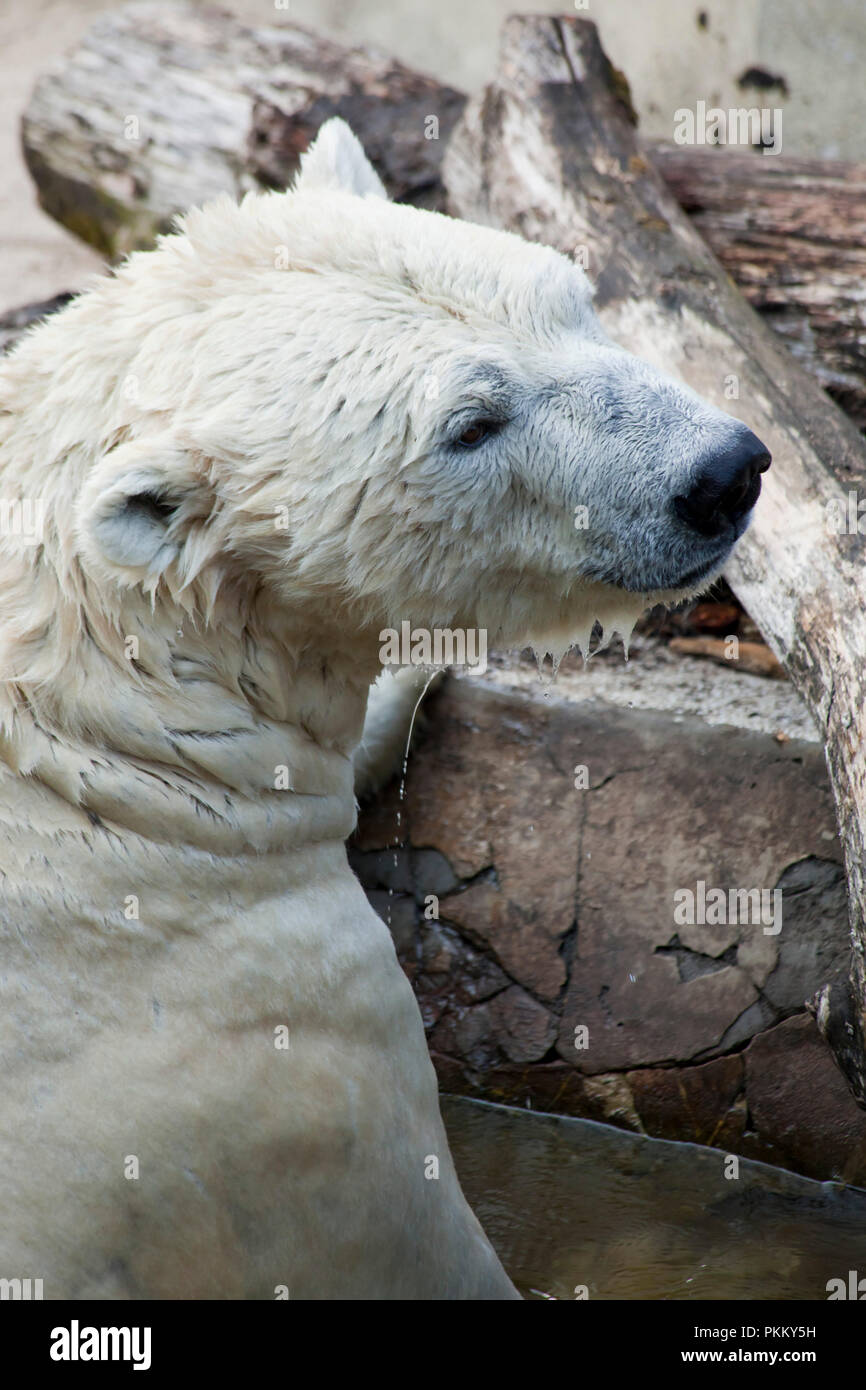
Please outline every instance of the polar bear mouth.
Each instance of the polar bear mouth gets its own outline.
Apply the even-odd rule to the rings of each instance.
[[[719,574],[733,550],[733,543],[716,547],[711,555],[687,569],[661,568],[637,570],[627,573],[621,570],[615,573],[608,567],[603,573],[595,572],[590,577],[629,593],[647,595],[684,595],[697,591],[714,580]],[[658,601],[674,601],[667,598]]]
[[[697,563],[685,568],[676,567],[672,557],[665,560],[660,557],[652,564],[628,570],[609,564],[602,567],[591,566],[584,570],[583,577],[632,594],[646,595],[663,593],[668,594],[686,590],[693,591],[717,577],[734,548],[734,540],[717,545]]]
[[[717,574],[727,558],[729,550],[725,550],[714,560],[693,567],[681,574],[675,579],[667,583],[665,587],[677,589],[693,587],[708,581]]]

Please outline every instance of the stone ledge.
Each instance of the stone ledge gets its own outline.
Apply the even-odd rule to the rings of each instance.
[[[866,1118],[851,1099],[803,1004],[822,984],[845,975],[849,951],[844,882],[833,807],[820,744],[706,722],[687,715],[565,699],[553,688],[503,686],[485,678],[450,679],[430,701],[428,722],[410,758],[403,806],[395,782],[362,816],[349,855],[377,910],[390,924],[401,961],[416,990],[441,1084],[452,1092],[607,1121],[633,1131],[701,1142],[788,1166],[815,1177],[866,1182]],[[779,890],[782,916],[778,934],[767,934],[760,923],[677,924],[674,895],[701,882],[709,888]],[[574,768],[587,767],[587,790],[576,789]]]

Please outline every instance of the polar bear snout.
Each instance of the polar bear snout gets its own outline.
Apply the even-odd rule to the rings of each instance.
[[[689,492],[673,497],[673,507],[676,515],[704,537],[719,537],[732,528],[739,534],[743,528],[742,524],[756,503],[761,490],[761,474],[770,467],[771,456],[761,441],[749,429],[744,429],[742,436],[734,446],[700,464]]]

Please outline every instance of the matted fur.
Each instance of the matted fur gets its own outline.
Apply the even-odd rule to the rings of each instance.
[[[390,202],[349,130],[334,121],[324,127],[293,192],[213,202],[26,337],[0,369],[0,496],[44,506],[42,538],[4,535],[0,555],[0,850],[3,950],[0,1275],[43,1277],[46,1298],[115,1297],[291,1297],[514,1297],[514,1291],[461,1194],[448,1152],[419,1014],[389,939],[347,866],[343,841],[354,825],[353,765],[384,627],[485,628],[492,643],[587,644],[594,620],[624,633],[653,598],[678,596],[696,544],[671,522],[669,503],[709,445],[725,446],[741,426],[605,340],[583,274],[551,249]],[[401,745],[419,686],[415,673],[381,689],[360,760],[371,785]],[[461,451],[457,437],[480,413],[498,424],[481,448]],[[728,552],[707,542],[698,556],[709,576]],[[592,524],[575,529],[575,508],[585,504]]]

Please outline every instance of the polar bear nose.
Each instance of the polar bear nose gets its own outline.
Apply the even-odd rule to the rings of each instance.
[[[675,497],[673,502],[675,513],[703,535],[714,536],[737,524],[753,507],[761,491],[760,475],[770,466],[771,456],[761,441],[749,430],[745,430],[734,447],[702,464],[693,485],[687,494]]]

